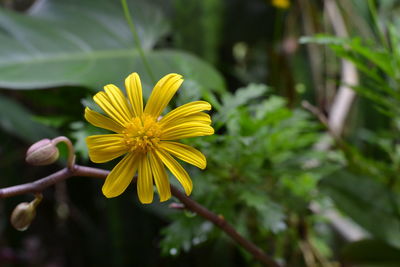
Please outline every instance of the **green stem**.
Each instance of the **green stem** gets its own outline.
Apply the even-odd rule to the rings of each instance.
[[[69,169],[72,169],[74,166],[76,157],[74,147],[70,139],[64,136],[61,136],[54,138],[52,141],[54,145],[56,145],[61,142],[65,143],[67,145],[68,151],[68,161],[67,165]]]
[[[134,24],[132,19],[130,13],[126,0],[121,0],[121,2],[123,9],[126,21],[127,21],[133,36],[136,48],[138,49],[139,53],[147,72],[154,85],[156,81],[156,80],[151,68],[144,53],[138,34],[136,30],[135,24]]]

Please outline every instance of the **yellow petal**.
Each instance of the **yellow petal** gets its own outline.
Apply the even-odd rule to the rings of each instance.
[[[116,108],[119,113],[125,120],[129,121],[133,116],[129,108],[126,97],[125,96],[119,88],[112,84],[111,84],[104,86],[104,90],[109,99],[111,104]]]
[[[166,124],[161,124],[165,131],[166,130],[171,127],[174,127],[184,123],[194,122],[201,123],[206,125],[210,125],[211,123],[211,116],[203,112],[199,112],[186,116],[178,117],[175,119],[171,121]]]
[[[138,165],[138,160],[137,157],[139,156],[132,153],[129,153],[117,164],[107,177],[105,182],[102,188],[103,194],[108,198],[110,198],[118,196],[125,191],[127,187],[131,182],[136,172]]]
[[[132,74],[128,76],[125,80],[125,85],[130,103],[132,106],[133,111],[135,116],[138,117],[142,116],[143,110],[143,103],[142,90],[141,81],[139,75],[136,73],[132,73]]]
[[[149,158],[151,166],[151,168],[153,172],[153,176],[157,189],[159,193],[161,203],[162,202],[168,200],[171,196],[170,184],[167,175],[166,171],[162,163],[162,162],[154,152],[150,152],[152,153],[149,153]]]
[[[139,163],[139,170],[137,184],[137,190],[140,202],[144,204],[148,204],[152,202],[153,200],[153,187],[152,172],[149,161],[147,155],[146,155],[141,158],[141,159]]]
[[[201,169],[205,168],[207,163],[205,157],[201,152],[194,148],[190,146],[181,143],[162,141],[164,142],[160,142],[159,147],[163,149],[179,159],[184,161],[197,167]]]
[[[122,126],[124,126],[128,120],[127,120],[125,115],[120,112],[119,108],[114,106],[114,105],[105,92],[98,92],[93,98],[94,100],[107,115]]]
[[[112,131],[117,133],[121,133],[122,132],[124,128],[120,125],[111,119],[97,112],[91,110],[87,107],[86,106],[85,113],[85,119],[90,123],[95,126]]]
[[[109,161],[118,157],[122,155],[128,151],[127,147],[124,143],[124,136],[121,134],[110,134],[106,135],[98,135],[90,136],[86,138],[86,142],[89,150],[89,156],[92,161],[97,163],[101,163]]]
[[[168,104],[171,99],[176,92],[179,88],[183,81],[182,76],[177,74],[172,73],[165,76],[161,79],[158,82],[155,86],[150,96],[145,108],[144,112],[156,118],[157,118]]]
[[[183,117],[197,113],[206,110],[211,110],[211,106],[208,102],[204,101],[194,101],[181,106],[176,108],[167,114],[160,120],[160,124],[163,125],[167,125],[171,122],[172,122],[178,118]]]
[[[155,150],[155,151],[157,155],[167,167],[175,177],[176,177],[183,187],[185,191],[186,195],[190,195],[193,185],[191,180],[188,174],[184,168],[170,155],[168,153],[161,149],[160,149]]]
[[[214,130],[211,126],[198,122],[187,122],[165,129],[164,128],[162,134],[160,137],[161,140],[174,140],[194,137],[201,136],[211,135],[214,134]]]

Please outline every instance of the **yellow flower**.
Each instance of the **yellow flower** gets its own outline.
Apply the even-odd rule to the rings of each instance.
[[[211,120],[210,116],[202,111],[211,110],[211,105],[204,101],[196,101],[185,104],[173,110],[161,118],[160,115],[183,82],[182,76],[177,74],[169,74],[163,77],[155,86],[148,100],[147,105],[143,109],[142,87],[138,73],[133,73],[126,78],[125,83],[127,98],[119,88],[111,84],[105,86],[103,91],[96,94],[93,99],[108,116],[106,116],[86,108],[85,113],[86,120],[95,126],[116,132],[114,134],[96,135],[87,137],[86,141],[89,149],[89,157],[93,162],[100,163],[109,161],[125,154],[123,158],[113,169],[107,177],[102,188],[103,193],[107,198],[115,197],[123,193],[132,180],[134,176],[138,171],[137,188],[139,199],[142,203],[151,203],[153,199],[153,180],[160,195],[160,201],[167,201],[171,196],[170,185],[164,164],[182,185],[188,196],[192,190],[192,182],[187,172],[172,156],[191,164],[202,169],[206,168],[206,159],[201,152],[190,146],[176,142],[174,140],[199,136],[212,135],[215,130],[210,126]]]
[[[290,0],[272,0],[272,5],[276,7],[276,8],[285,9],[289,8],[290,4]]]

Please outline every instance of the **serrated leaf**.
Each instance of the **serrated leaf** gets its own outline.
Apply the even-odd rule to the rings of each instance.
[[[264,191],[242,191],[239,197],[247,206],[251,207],[256,209],[258,214],[261,225],[266,229],[271,231],[275,233],[279,232],[285,229],[286,225],[284,222],[285,214],[284,216],[283,208],[278,204],[274,202],[268,197]]]
[[[179,220],[176,220],[162,230],[162,234],[164,235],[164,239],[160,243],[162,247],[162,253],[165,255],[175,255],[179,254],[181,250],[187,252],[194,246],[207,240],[207,236],[213,228],[212,223],[208,221],[204,221],[198,217],[189,217],[180,217]]]
[[[268,88],[266,85],[260,84],[249,84],[248,86],[243,88],[239,88],[235,93],[234,95],[225,95],[223,99],[223,103],[228,107],[231,108],[235,108],[245,104],[249,102],[249,101],[257,98],[260,97],[267,92]]]

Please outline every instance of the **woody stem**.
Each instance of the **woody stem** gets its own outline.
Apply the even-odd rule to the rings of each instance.
[[[266,266],[279,267],[280,265],[253,243],[245,238],[236,231],[233,226],[226,221],[223,217],[212,212],[187,196],[175,187],[171,185],[171,193],[185,205],[185,208],[201,216],[207,220],[213,223],[239,244],[242,247],[254,256],[259,261]],[[105,179],[109,173],[109,171],[101,169],[78,165],[62,169],[48,176],[32,182],[4,188],[0,189],[0,198],[6,198],[18,195],[30,193],[36,194],[40,193],[45,189],[50,186],[72,177],[91,177]]]

